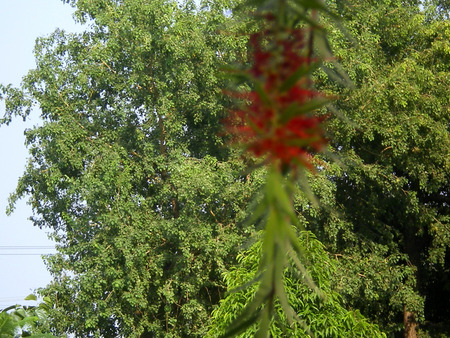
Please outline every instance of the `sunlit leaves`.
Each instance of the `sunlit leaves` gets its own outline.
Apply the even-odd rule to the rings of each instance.
[[[219,273],[234,259],[240,239],[249,235],[253,229],[234,227],[252,190],[249,178],[242,177],[240,161],[226,162],[229,151],[221,146],[223,142],[218,132],[226,101],[220,95],[218,72],[221,65],[241,55],[239,39],[230,40],[217,34],[219,23],[214,19],[229,20],[221,9],[197,12],[192,3],[129,0],[125,1],[77,1],[77,18],[82,21],[90,19],[90,28],[83,34],[73,35],[58,31],[46,38],[39,39],[36,48],[37,67],[26,76],[21,89],[2,88],[2,94],[8,101],[6,123],[17,111],[25,115],[30,101],[37,102],[45,122],[26,133],[31,158],[11,203],[28,194],[35,213],[33,220],[36,225],[51,229],[59,253],[45,259],[55,280],[41,292],[54,300],[57,308],[51,311],[55,332],[78,335],[137,336],[144,334],[186,336],[205,333],[208,314],[224,288]],[[218,56],[219,45],[223,53]]]
[[[286,296],[296,314],[296,320],[290,323],[282,302],[275,301],[275,315],[273,320],[269,322],[269,331],[272,336],[286,336],[307,337],[313,334],[317,336],[341,336],[347,334],[366,336],[384,337],[377,327],[367,322],[358,311],[347,311],[342,305],[341,299],[337,293],[331,290],[330,283],[330,278],[335,268],[335,264],[329,257],[321,244],[312,233],[304,231],[299,233],[298,241],[305,251],[305,259],[309,261],[311,277],[327,297],[321,297],[305,283],[305,277],[291,261],[283,271],[283,286],[286,291]],[[239,265],[224,275],[230,293],[221,302],[219,307],[213,311],[213,320],[210,335],[215,336],[223,333],[229,323],[236,319],[244,306],[251,307],[257,299],[254,293],[262,281],[258,280],[250,288],[244,289],[237,287],[252,280],[254,276],[259,274],[258,269],[258,262],[263,252],[262,243],[260,240],[249,249],[238,255]],[[242,321],[242,327],[233,327],[237,331],[227,333],[235,333],[247,324],[247,329],[241,333],[238,337],[253,337],[258,331],[258,324],[248,325],[253,319],[250,314],[256,315],[260,312],[249,312],[248,322]]]

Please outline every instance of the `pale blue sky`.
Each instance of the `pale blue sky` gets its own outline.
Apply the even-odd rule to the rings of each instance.
[[[31,208],[23,201],[17,204],[16,210],[12,216],[6,216],[5,211],[9,194],[13,191],[19,177],[24,171],[27,155],[27,151],[24,145],[24,130],[39,122],[39,112],[35,111],[29,122],[24,123],[20,118],[16,120],[8,127],[0,126],[0,158],[4,161],[0,168],[0,309],[16,303],[24,303],[23,299],[35,289],[46,285],[51,279],[44,265],[40,255],[22,255],[26,253],[38,254],[52,252],[52,243],[47,238],[46,231],[35,227],[28,219],[32,213]],[[68,4],[63,4],[61,0],[0,0],[0,83],[5,84],[11,83],[17,86],[28,70],[35,67],[33,51],[34,43],[37,37],[49,35],[57,28],[61,28],[71,32],[83,30],[81,26],[75,24],[72,18],[73,9]],[[28,249],[14,250],[10,246],[36,246],[40,247],[33,250]],[[0,101],[0,116],[4,114],[4,105]]]

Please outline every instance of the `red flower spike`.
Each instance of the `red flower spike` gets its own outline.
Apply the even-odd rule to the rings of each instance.
[[[299,115],[289,113],[287,117],[282,115],[285,110],[296,106],[300,107],[320,94],[308,88],[310,81],[307,77],[302,78],[284,91],[281,90],[282,86],[301,67],[309,67],[310,61],[306,56],[303,30],[297,29],[287,29],[277,33],[269,30],[251,35],[250,44],[253,49],[253,66],[248,72],[260,86],[264,92],[252,92],[232,96],[239,96],[249,102],[246,109],[232,113],[229,120],[234,123],[227,123],[228,131],[253,154],[258,157],[265,156],[268,161],[274,162],[283,167],[295,168],[298,164],[313,169],[310,152],[320,151],[327,143],[321,126],[324,118],[315,116],[310,111]],[[263,39],[269,48],[263,48],[261,43]],[[264,93],[264,99],[260,96]]]

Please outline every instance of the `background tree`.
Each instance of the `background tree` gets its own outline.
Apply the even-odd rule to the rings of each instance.
[[[130,0],[126,1],[71,1],[77,7],[76,16],[80,22],[89,22],[90,27],[85,33],[76,35],[57,31],[49,37],[39,39],[36,48],[37,68],[25,76],[21,90],[3,87],[8,96],[6,122],[16,113],[26,115],[30,104],[38,104],[44,123],[26,133],[31,158],[11,203],[28,194],[35,213],[33,220],[37,226],[51,228],[59,254],[47,257],[46,262],[55,280],[40,292],[54,299],[53,326],[56,333],[73,333],[78,336],[204,336],[208,316],[224,289],[220,274],[235,258],[239,242],[253,231],[250,227],[243,229],[235,224],[248,198],[252,183],[243,176],[239,161],[225,161],[229,153],[218,134],[226,102],[221,93],[221,81],[218,77],[219,67],[240,57],[241,38],[216,35],[223,21],[228,19],[221,3],[204,2],[200,12],[192,2]]]
[[[330,6],[338,12],[354,41],[347,40],[340,31],[330,28],[335,53],[354,82],[356,90],[339,89],[323,75],[318,75],[323,81],[323,89],[340,95],[337,105],[339,112],[349,120],[335,119],[329,127],[334,152],[343,164],[342,171],[333,170],[327,175],[332,183],[333,197],[323,196],[331,212],[322,211],[309,216],[313,230],[339,262],[334,284],[352,307],[361,309],[362,313],[376,320],[389,332],[398,330],[402,321],[401,312],[405,316],[408,335],[414,336],[415,320],[448,323],[448,315],[443,304],[450,300],[448,291],[449,243],[449,156],[450,150],[449,129],[449,21],[441,16],[428,17],[429,8],[420,6],[418,2],[391,1],[385,2],[347,1],[347,7],[338,1],[330,1]],[[323,195],[317,184],[316,193]]]

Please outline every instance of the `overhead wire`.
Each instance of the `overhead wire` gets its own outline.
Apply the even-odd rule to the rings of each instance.
[[[56,247],[52,246],[4,246],[0,245],[0,250],[5,249],[17,250],[24,249],[53,249]]]
[[[27,250],[55,250],[57,249],[53,246],[33,246],[29,245],[23,246],[18,245],[12,246],[4,246],[0,245],[0,256],[24,256],[43,255],[55,253],[56,252],[18,252],[16,251]],[[11,252],[3,252],[5,251],[13,251]]]

